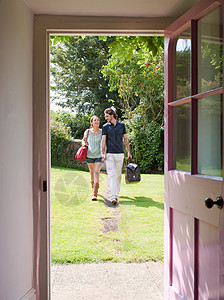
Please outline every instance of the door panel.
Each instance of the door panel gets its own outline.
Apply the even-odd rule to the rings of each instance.
[[[199,299],[219,299],[219,258],[218,260],[219,254],[219,228],[207,223],[200,221],[199,226],[199,242],[198,240],[199,245],[198,249],[199,265],[199,269],[198,274],[199,282],[198,287],[199,285]]]
[[[194,224],[194,218],[180,211],[173,209],[172,214],[173,229],[172,242],[172,250],[173,248],[172,259],[173,263],[172,268],[172,287],[178,294],[183,295],[187,298],[191,296],[193,292],[194,272],[194,255],[193,250]]]
[[[219,226],[219,219],[220,211],[215,207],[209,210],[204,204],[204,200],[209,197],[215,200],[217,196],[222,195],[222,178],[213,179],[207,178],[197,175],[192,175],[182,172],[170,171],[167,179],[169,180],[169,195],[170,207],[177,209],[182,212],[204,221],[214,226]]]

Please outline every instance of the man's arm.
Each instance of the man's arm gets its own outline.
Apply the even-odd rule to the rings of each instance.
[[[123,134],[124,143],[128,152],[128,158],[132,158],[132,156],[130,152],[129,139],[128,141],[127,134]]]
[[[102,161],[105,161],[106,159],[106,147],[107,149],[106,144],[106,135],[102,135],[101,144],[101,151]]]

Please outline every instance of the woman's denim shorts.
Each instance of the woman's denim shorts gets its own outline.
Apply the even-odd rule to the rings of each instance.
[[[102,163],[102,157],[96,158],[89,158],[87,157],[85,161],[87,162],[85,163]]]

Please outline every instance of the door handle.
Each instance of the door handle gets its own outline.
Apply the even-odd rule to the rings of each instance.
[[[216,200],[217,201],[214,201],[210,198],[206,198],[205,201],[205,206],[210,209],[214,206],[212,205],[218,205],[216,206],[220,209],[222,209],[224,205],[224,202],[222,196],[218,196]]]

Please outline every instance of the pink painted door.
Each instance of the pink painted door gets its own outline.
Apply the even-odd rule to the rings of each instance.
[[[224,211],[222,207],[223,185],[223,51],[223,1],[203,0],[174,23],[165,31],[165,76],[166,80],[165,101],[165,121],[166,129],[165,152],[165,299],[182,299],[207,300],[224,299]]]

